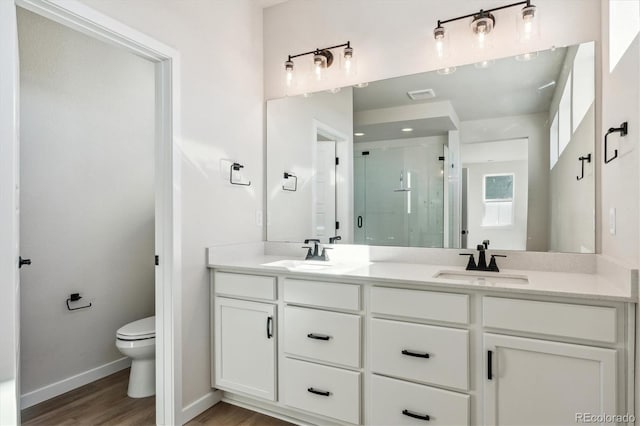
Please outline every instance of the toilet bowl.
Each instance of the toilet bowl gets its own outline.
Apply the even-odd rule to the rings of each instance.
[[[155,395],[155,316],[151,316],[125,325],[117,330],[116,339],[116,346],[120,352],[128,357],[132,359],[128,388],[128,396],[134,398],[141,398]]]

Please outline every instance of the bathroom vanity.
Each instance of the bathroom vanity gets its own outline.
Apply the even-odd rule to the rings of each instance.
[[[246,255],[223,255],[232,248],[209,248],[211,274],[212,386],[224,391],[224,400],[296,422],[317,424],[438,425],[516,424],[525,420],[541,424],[572,424],[580,413],[618,415],[634,412],[635,313],[637,297],[637,272],[613,264],[600,256],[584,254],[579,262],[595,262],[598,266],[590,273],[508,270],[498,273],[482,273],[486,278],[468,275],[455,252],[441,265],[392,261],[305,262],[284,254],[265,254],[258,249]],[[581,256],[556,254],[574,260]]]

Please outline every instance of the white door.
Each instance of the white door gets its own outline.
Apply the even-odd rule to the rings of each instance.
[[[0,424],[20,424],[18,399],[19,391],[19,279],[18,266],[19,248],[18,229],[19,207],[18,173],[19,139],[18,121],[19,78],[17,32],[16,9],[13,1],[0,1],[0,349],[0,415]]]
[[[216,297],[214,305],[215,313],[214,323],[215,335],[214,349],[215,365],[215,385],[224,390],[230,390],[270,400],[275,402],[275,389],[276,379],[275,368],[276,362],[275,311],[276,307],[270,304]]]
[[[316,164],[314,168],[315,172],[312,183],[314,196],[313,199],[313,209],[314,225],[313,234],[315,238],[328,238],[336,235],[336,184],[335,180],[336,152],[336,141],[319,141],[315,144],[316,148]]]
[[[485,363],[484,386],[484,403],[485,425],[564,425],[580,423],[576,416],[581,413],[602,414],[617,414],[616,399],[616,350],[534,339],[488,334],[484,334],[484,359]]]

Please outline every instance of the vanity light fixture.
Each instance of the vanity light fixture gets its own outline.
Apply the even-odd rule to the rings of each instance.
[[[524,5],[517,17],[518,38],[522,41],[528,41],[537,35],[537,29],[538,23],[536,6],[532,5],[530,0],[527,0],[486,10],[482,9],[477,12],[445,20],[438,20],[433,32],[436,49],[436,53],[439,58],[445,57],[448,52],[447,46],[449,37],[447,31],[443,25],[455,21],[471,18],[470,28],[475,37],[475,45],[479,48],[483,49],[488,46],[488,38],[496,24],[496,18],[493,13],[500,10],[522,5]]]
[[[344,47],[340,59],[342,69],[346,76],[352,76],[356,72],[354,50],[351,46],[349,40],[346,43],[328,47],[293,55],[289,55],[284,64],[285,70],[285,83],[287,88],[292,87],[294,80],[294,73],[295,65],[293,60],[302,56],[313,55],[313,70],[316,80],[322,80],[328,68],[333,65],[335,57],[333,51],[340,48]]]

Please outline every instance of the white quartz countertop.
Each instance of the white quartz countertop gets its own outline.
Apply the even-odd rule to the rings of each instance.
[[[496,276],[512,275],[527,276],[528,284],[486,282],[482,284],[464,280],[433,278],[441,271],[465,271],[464,267],[456,266],[382,261],[378,262],[340,263],[333,267],[322,270],[306,271],[294,271],[282,266],[264,266],[270,263],[282,260],[293,260],[293,257],[255,254],[245,256],[223,257],[214,259],[210,256],[208,267],[230,271],[292,276],[298,278],[341,280],[365,280],[377,283],[421,285],[440,288],[465,289],[511,293],[530,294],[632,302],[637,303],[637,279],[616,279],[596,273],[552,272],[533,270],[523,270],[503,269]],[[488,275],[495,274],[488,271]]]

